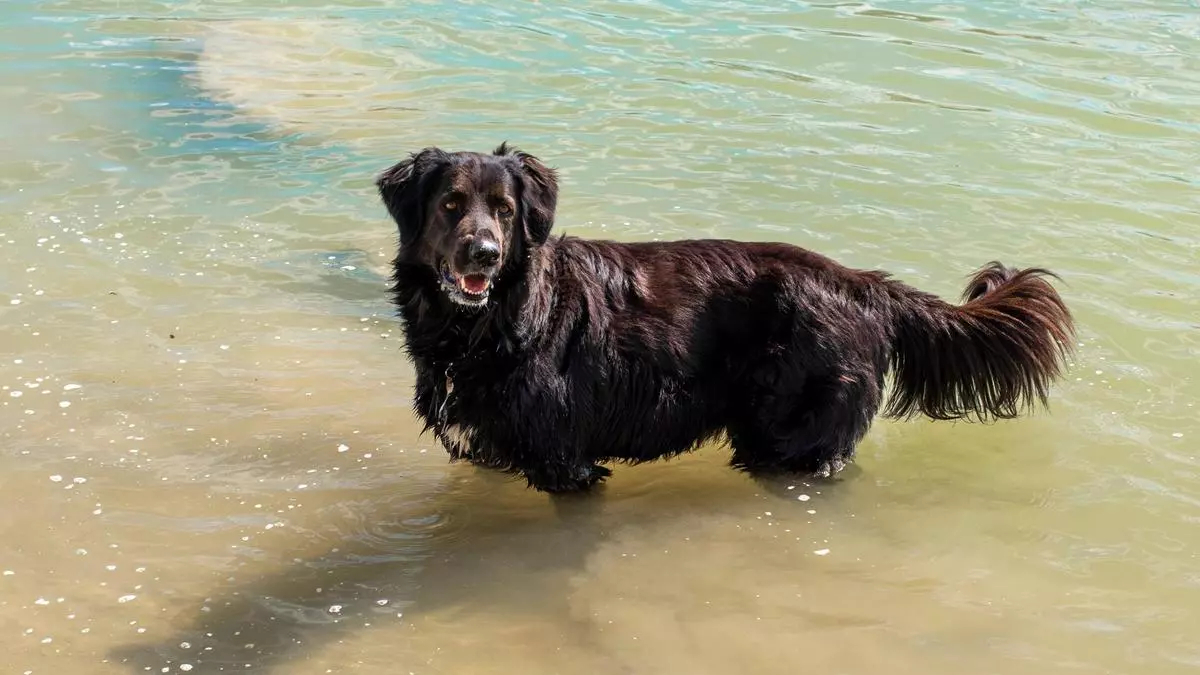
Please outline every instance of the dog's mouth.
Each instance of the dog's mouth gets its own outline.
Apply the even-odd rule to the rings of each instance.
[[[477,307],[486,303],[492,286],[492,279],[491,275],[479,272],[464,274],[456,273],[447,261],[443,260],[440,265],[440,278],[442,289],[452,301],[462,305]]]

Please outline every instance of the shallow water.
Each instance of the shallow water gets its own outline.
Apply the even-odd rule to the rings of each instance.
[[[701,1],[541,3],[395,2],[120,2],[6,0],[0,7],[0,148],[0,650],[4,673],[796,673],[1194,673],[1200,665],[1199,457],[1200,293],[1200,10],[1185,2],[766,3]],[[395,236],[370,182],[379,170],[425,144],[484,150],[507,138],[562,169],[559,231],[625,239],[713,236],[790,241],[955,297],[967,273],[988,259],[1054,268],[1081,326],[1078,359],[1047,413],[992,426],[879,422],[837,484],[763,486],[723,468],[727,453],[716,447],[667,464],[620,468],[600,496],[556,503],[505,478],[448,462],[409,414],[411,370],[403,355],[381,276]]]

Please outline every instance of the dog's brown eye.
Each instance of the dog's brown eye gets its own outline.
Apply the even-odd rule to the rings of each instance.
[[[448,201],[443,204],[443,208],[448,211],[454,211],[458,209],[458,205],[456,201]]]
[[[506,216],[513,214],[513,210],[511,206],[507,204],[502,204],[497,208],[497,212],[501,215]]]

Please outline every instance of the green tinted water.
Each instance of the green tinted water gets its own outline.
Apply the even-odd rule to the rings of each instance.
[[[5,672],[793,673],[1192,673],[1200,666],[1199,425],[1200,265],[1200,11],[1187,2],[766,3],[744,2],[429,3],[121,2],[7,0],[0,8],[0,206],[0,642]],[[482,151],[507,138],[563,171],[559,231],[625,239],[713,236],[790,241],[955,297],[967,273],[988,259],[1054,268],[1081,325],[1078,360],[1047,414],[987,427],[922,422],[877,424],[843,482],[771,495],[727,469],[717,448],[665,465],[620,469],[600,498],[556,507],[518,484],[447,461],[408,413],[411,381],[381,277],[395,237],[370,183],[378,170],[425,144]]]

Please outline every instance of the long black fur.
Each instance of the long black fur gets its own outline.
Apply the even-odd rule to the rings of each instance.
[[[786,244],[705,240],[634,244],[550,236],[558,192],[555,172],[531,156],[502,144],[492,155],[424,149],[386,171],[378,180],[381,196],[401,231],[392,290],[417,378],[414,411],[443,442],[452,456],[520,474],[538,490],[558,492],[586,489],[610,474],[600,463],[647,461],[683,453],[727,434],[734,467],[756,472],[793,472],[826,476],[843,469],[882,406],[889,416],[984,420],[1010,418],[1044,400],[1072,345],[1072,316],[1041,269],[1012,270],[993,262],[973,276],[958,306],[893,280],[885,272],[853,270],[816,253]],[[473,175],[499,164],[520,192],[515,229],[486,307],[477,309],[455,306],[439,289],[428,246],[432,192],[449,171]],[[895,374],[890,401],[884,401],[885,377]]]

